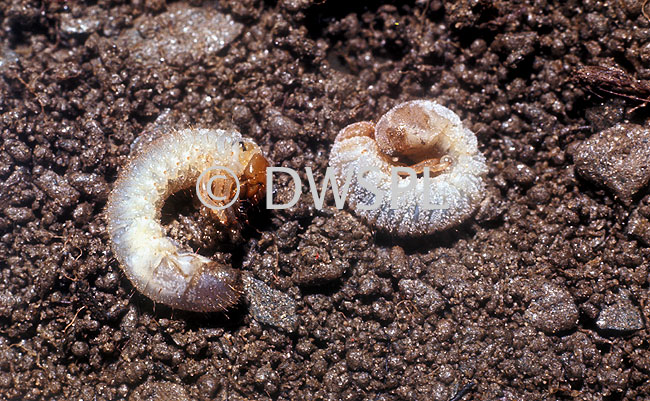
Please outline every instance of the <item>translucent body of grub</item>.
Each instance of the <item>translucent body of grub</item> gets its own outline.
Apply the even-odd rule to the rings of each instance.
[[[350,183],[347,201],[352,210],[373,226],[383,231],[403,236],[425,235],[444,230],[461,223],[473,213],[485,194],[483,178],[487,172],[485,159],[478,149],[476,135],[462,125],[460,118],[451,110],[432,101],[417,100],[400,104],[381,117],[377,124],[370,122],[359,122],[343,128],[338,134],[330,155],[330,165],[334,170],[340,187],[349,177]],[[392,170],[396,167],[410,167],[416,174],[412,175],[401,172],[397,174],[399,187],[412,186],[407,192],[397,193],[391,188]],[[359,180],[361,176],[384,194],[381,199]],[[377,204],[377,208],[368,210],[366,206]],[[428,177],[423,176],[425,171],[429,172]],[[398,197],[392,203],[391,196]]]
[[[240,196],[229,208],[209,210],[223,225],[231,225],[236,221],[240,198],[255,204],[265,191],[265,170],[268,165],[257,145],[234,131],[199,129],[187,129],[169,133],[147,144],[135,154],[121,171],[108,200],[106,212],[107,226],[113,252],[127,276],[138,290],[153,300],[178,309],[209,312],[222,310],[239,301],[242,286],[239,271],[183,248],[165,235],[160,220],[162,207],[167,197],[180,190],[190,188],[205,192],[202,198],[215,202],[205,207],[218,206],[228,202],[235,192],[234,180],[201,174],[215,166],[222,166],[231,170],[240,182]],[[215,201],[210,194],[227,201]],[[200,175],[204,181],[196,184]]]

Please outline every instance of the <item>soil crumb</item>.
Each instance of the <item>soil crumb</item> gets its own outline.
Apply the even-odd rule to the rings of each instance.
[[[98,0],[86,5],[70,1],[0,0],[0,400],[288,400],[311,399],[354,400],[650,400],[649,304],[650,214],[647,96],[650,77],[650,23],[644,1],[465,1],[415,0],[384,2],[325,0],[235,0],[172,2],[161,0]],[[302,195],[295,206],[284,210],[251,210],[235,242],[218,227],[207,227],[191,204],[162,217],[176,241],[243,271],[253,288],[248,299],[222,314],[192,314],[156,305],[133,289],[109,249],[104,216],[106,197],[127,157],[157,135],[187,126],[236,129],[257,142],[275,165],[297,170],[302,181]],[[453,110],[478,137],[479,147],[487,160],[486,197],[475,216],[453,230],[407,241],[376,233],[345,209],[337,210],[330,190],[320,211],[311,200],[305,168],[310,166],[318,183],[323,179],[333,141],[339,129],[358,121],[374,121],[397,104],[414,99],[431,99]],[[285,173],[273,181],[276,203],[291,200],[294,182]]]

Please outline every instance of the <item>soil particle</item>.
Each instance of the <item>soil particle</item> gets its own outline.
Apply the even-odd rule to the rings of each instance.
[[[267,364],[258,369],[255,374],[255,382],[259,389],[265,393],[272,396],[277,393],[279,387],[278,386],[279,377],[271,367],[271,366]]]
[[[507,204],[502,198],[500,192],[494,187],[486,192],[485,197],[481,202],[474,217],[476,221],[482,224],[490,222],[494,222],[500,219],[506,210]]]
[[[646,202],[638,208],[634,210],[630,216],[626,229],[626,232],[630,235],[638,239],[646,246],[650,246],[650,208]]]
[[[310,226],[295,250],[291,259],[294,270],[292,278],[296,284],[309,286],[314,285],[321,285],[341,278],[349,267],[352,261],[357,259],[367,246],[368,232],[367,228],[359,226],[356,221],[348,214],[344,212],[338,212],[336,221],[329,219],[316,219],[314,224]],[[334,244],[337,246],[331,248],[325,244]],[[317,183],[320,177],[315,179]]]
[[[600,132],[612,127],[623,120],[625,116],[625,110],[623,106],[623,101],[619,99],[611,100],[595,106],[588,108],[585,113],[585,117],[594,132]]]
[[[294,281],[300,285],[312,285],[323,284],[341,278],[349,265],[339,260],[333,260],[330,256],[325,248],[309,245],[305,245],[300,247],[299,259],[297,259],[297,264],[299,264],[299,268],[295,270]]]
[[[423,313],[425,316],[429,316],[442,310],[445,306],[445,299],[440,293],[428,285],[418,280],[403,279],[399,281],[399,287],[404,299],[413,302],[419,312]]]
[[[35,217],[31,209],[31,208],[22,207],[22,208],[13,207],[9,207],[3,210],[6,217],[15,223],[19,224],[34,220]]]
[[[522,63],[526,57],[531,55],[535,51],[535,47],[539,39],[537,33],[533,32],[522,32],[520,33],[510,33],[497,36],[492,44],[492,48],[498,53],[507,54],[505,65],[511,68],[516,68],[518,64]]]
[[[249,277],[244,277],[244,291],[246,295],[246,299],[250,306],[250,311],[253,317],[260,323],[274,326],[288,332],[292,332],[296,329],[297,323],[296,308],[295,301],[288,295],[276,290],[272,289],[262,282],[256,279]]]
[[[92,204],[86,202],[82,202],[76,206],[72,213],[72,219],[80,225],[87,223],[92,219],[94,210]]]
[[[168,61],[174,64],[187,57],[202,59],[213,56],[236,38],[242,31],[243,25],[233,20],[229,15],[225,15],[207,7],[199,8],[190,6],[185,3],[174,3],[169,6],[167,11],[155,17],[143,16],[133,22],[134,27],[123,32],[118,39],[121,46],[130,50],[130,56],[134,61],[149,64]]]
[[[65,208],[72,206],[78,201],[80,194],[69,182],[68,178],[61,176],[50,170],[47,170],[35,180],[35,184],[52,199],[56,201],[61,206]]]
[[[129,401],[179,401],[193,400],[182,386],[178,384],[167,382],[150,382],[143,384],[136,389],[129,398]]]
[[[4,73],[9,71],[11,68],[15,68],[18,62],[19,62],[19,58],[17,54],[4,42],[0,47],[0,72]]]
[[[621,123],[602,131],[586,140],[577,147],[574,157],[577,171],[585,178],[598,185],[607,188],[627,205],[631,203],[635,195],[650,183],[650,132],[644,127],[634,124],[625,124]]]
[[[24,163],[31,159],[31,151],[29,147],[24,143],[20,141],[13,140],[9,140],[5,142],[5,148],[8,154],[14,158],[17,162]]]
[[[301,133],[301,128],[299,124],[284,116],[277,110],[272,110],[264,121],[267,121],[266,126],[272,136],[278,140],[289,138],[295,138]]]
[[[626,332],[644,329],[642,316],[639,310],[630,299],[628,294],[619,294],[613,301],[614,303],[604,306],[601,311],[596,322],[598,329],[615,332]]]
[[[95,32],[101,28],[103,19],[107,17],[105,12],[100,6],[91,6],[84,9],[73,5],[70,13],[62,14],[60,18],[60,27],[61,33],[71,36],[88,34]]]
[[[523,186],[528,186],[532,184],[536,179],[535,172],[531,168],[526,165],[522,163],[509,163],[507,167],[504,170],[504,175],[507,180]]]
[[[88,353],[89,348],[87,343],[79,341],[77,341],[71,346],[71,351],[75,356],[79,357],[83,357],[87,355]]]
[[[84,173],[76,172],[69,175],[70,184],[84,195],[98,201],[106,201],[109,191],[109,187],[102,176],[92,173]]]
[[[571,295],[565,288],[549,283],[535,283],[529,292],[534,298],[528,307],[525,313],[525,317],[529,321],[537,328],[546,333],[551,334],[571,330],[575,328],[578,322],[578,310]]]
[[[306,399],[449,400],[468,382],[477,384],[463,400],[641,400],[650,398],[650,338],[644,323],[649,310],[650,203],[645,182],[647,107],[633,97],[647,97],[650,24],[641,1],[453,1],[343,2],[339,0],[227,0],[166,3],[160,0],[98,1],[88,7],[63,1],[0,0],[0,249],[0,400],[222,399]],[[223,314],[188,314],[151,303],[128,283],[108,247],[103,214],[106,193],[129,156],[157,135],[189,126],[236,129],[256,140],[276,166],[293,167],[302,178],[301,201],[291,209],[251,211],[236,242],[201,217],[191,204],[163,216],[170,234],[183,245],[235,267],[256,280],[260,312],[244,302]],[[345,210],[335,210],[330,190],[320,211],[312,203],[304,167],[312,167],[316,183],[321,183],[334,137],[341,128],[356,121],[374,121],[397,103],[420,98],[432,99],[454,110],[475,133],[489,166],[485,201],[475,217],[450,232],[405,241],[377,234]],[[275,201],[287,202],[293,196],[293,181],[279,175],[274,182]],[[600,80],[575,80],[577,67],[600,73]],[[610,314],[606,329],[596,323]],[[617,123],[633,129],[618,133]]]

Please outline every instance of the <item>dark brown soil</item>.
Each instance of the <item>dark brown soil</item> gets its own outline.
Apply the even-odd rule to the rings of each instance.
[[[639,0],[601,1],[462,1],[416,0],[383,5],[373,2],[331,0],[219,0],[216,10],[242,24],[223,48],[159,46],[154,54],[143,47],[178,35],[168,10],[213,6],[193,0],[188,4],[166,5],[163,0],[98,1],[87,7],[66,1],[0,0],[0,400],[218,399],[449,400],[465,385],[474,383],[462,400],[650,400],[649,304],[650,206],[647,150],[629,158],[611,156],[625,166],[608,175],[609,161],[582,141],[622,122],[635,124],[635,130],[647,130],[642,80],[650,79],[650,23]],[[228,248],[207,237],[185,245],[210,249],[254,277],[258,294],[295,301],[295,314],[277,322],[244,303],[225,314],[189,314],[156,305],[133,290],[109,250],[102,211],[110,188],[136,137],[161,126],[235,127],[257,140],[276,165],[300,170],[310,166],[323,177],[334,135],[349,122],[375,120],[397,102],[419,98],[433,99],[455,110],[476,134],[490,167],[486,199],[475,217],[455,230],[417,241],[377,235],[347,210],[315,210],[306,186],[300,204],[288,210],[253,212],[237,246]],[[170,234],[182,238],[202,229],[197,214],[183,210],[169,219]],[[624,88],[574,71],[583,66],[614,68],[629,75]],[[292,182],[277,180],[276,200],[291,196]],[[611,149],[627,149],[645,142],[636,137]],[[605,146],[609,136],[601,134],[594,146]],[[574,154],[585,168],[576,174]],[[627,187],[625,171],[636,177]]]

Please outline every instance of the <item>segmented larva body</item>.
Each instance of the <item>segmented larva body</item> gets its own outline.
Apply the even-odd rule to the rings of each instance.
[[[347,201],[352,210],[373,226],[383,231],[402,236],[426,235],[449,228],[460,223],[473,213],[485,194],[483,178],[487,172],[485,159],[478,149],[476,136],[462,125],[460,118],[451,110],[432,101],[417,100],[400,104],[381,117],[377,124],[370,122],[359,122],[343,128],[336,137],[330,156],[330,165],[334,170],[339,186],[350,180]],[[391,175],[393,167],[411,167],[418,175],[403,174]],[[380,198],[359,180],[360,176],[385,195]],[[400,194],[391,190],[391,179],[396,179],[400,188],[411,187]],[[366,206],[380,202],[375,210],[366,210]],[[428,167],[430,173],[428,177],[424,177],[424,167]],[[391,196],[398,197],[391,203]]]
[[[234,131],[199,129],[185,129],[168,134],[146,145],[132,157],[120,173],[109,198],[106,211],[107,225],[113,252],[127,276],[138,290],[153,300],[175,308],[193,311],[220,311],[237,302],[242,290],[240,275],[237,270],[190,251],[184,250],[170,238],[165,236],[160,220],[162,207],[167,197],[184,188],[195,188],[205,192],[203,197],[215,203],[204,208],[213,213],[212,206],[219,206],[221,201],[214,201],[209,194],[231,196],[235,186],[234,179],[222,178],[201,174],[215,166],[222,166],[230,169],[241,182],[241,196],[254,204],[264,192],[265,174],[268,163],[255,143]],[[231,223],[238,205],[239,199],[227,209],[214,211],[214,216],[224,224]],[[203,181],[197,185],[197,179],[201,176]]]

